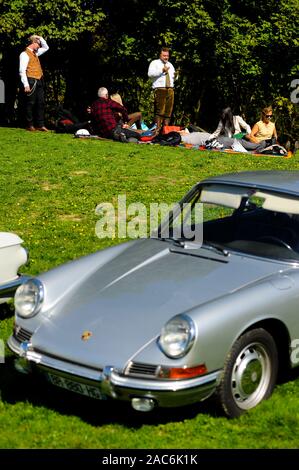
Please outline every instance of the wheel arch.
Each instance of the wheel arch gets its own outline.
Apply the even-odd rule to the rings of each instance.
[[[279,362],[278,367],[279,378],[281,378],[289,371],[291,366],[290,359],[290,337],[289,332],[285,324],[280,320],[273,318],[269,318],[271,319],[266,319],[253,324],[241,333],[240,337],[249,331],[259,328],[266,330],[273,338],[276,344]]]

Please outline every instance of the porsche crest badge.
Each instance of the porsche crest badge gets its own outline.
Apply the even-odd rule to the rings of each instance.
[[[92,335],[93,334],[89,331],[84,331],[82,335],[81,334],[81,339],[84,341],[86,341],[90,339]]]

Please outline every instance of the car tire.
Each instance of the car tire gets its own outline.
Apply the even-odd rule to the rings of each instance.
[[[274,339],[266,330],[260,328],[249,331],[240,337],[233,345],[226,359],[221,379],[217,391],[217,397],[223,410],[228,417],[234,418],[253,408],[263,400],[268,398],[272,393],[276,383],[278,368],[278,357],[277,348]]]

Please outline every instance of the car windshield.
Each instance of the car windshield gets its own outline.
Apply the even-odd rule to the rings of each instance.
[[[299,262],[299,199],[292,196],[245,188],[211,185],[203,188],[199,187],[198,191],[186,197],[160,226],[159,237],[183,245],[187,242],[191,242],[194,247],[200,247],[214,250],[224,254],[232,252],[285,261]]]

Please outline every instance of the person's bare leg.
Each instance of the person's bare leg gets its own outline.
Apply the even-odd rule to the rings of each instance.
[[[129,119],[129,120],[128,124],[130,128],[135,122],[136,124],[137,129],[141,129],[142,113],[140,112],[136,112],[128,115]]]

